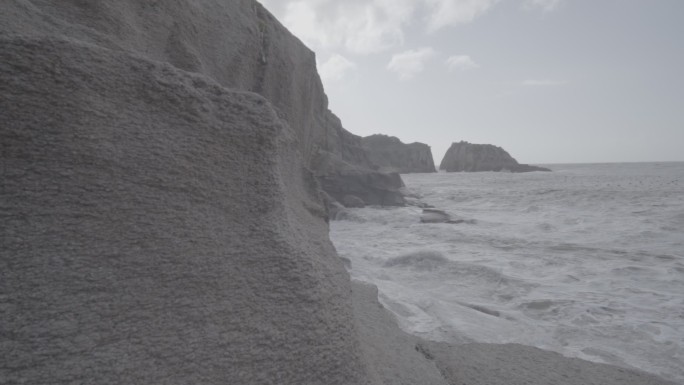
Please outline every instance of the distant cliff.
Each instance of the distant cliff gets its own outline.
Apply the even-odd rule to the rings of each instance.
[[[433,158],[430,147],[425,144],[416,142],[407,144],[395,137],[378,134],[362,138],[363,145],[367,150],[368,155],[371,161],[383,170],[394,171],[400,173],[425,173],[436,172]]]
[[[503,148],[489,144],[473,144],[463,141],[456,143],[452,143],[440,164],[440,169],[449,172],[463,172],[498,171],[520,172],[543,171],[552,171],[546,168],[519,163],[506,151]]]

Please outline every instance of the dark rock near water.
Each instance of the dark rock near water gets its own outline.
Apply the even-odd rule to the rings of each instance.
[[[436,171],[432,154],[429,146],[418,142],[407,144],[395,137],[380,134],[365,137],[361,140],[367,151],[371,161],[383,170],[391,171],[401,173],[431,173]]]
[[[445,212],[445,211],[433,208],[424,208],[420,220],[421,223],[442,223],[457,224],[466,223],[473,224],[476,222],[473,220],[466,220],[458,218],[452,218],[452,216]]]
[[[315,163],[319,166],[315,170],[316,176],[325,192],[338,201],[342,202],[346,196],[351,195],[358,197],[367,205],[396,206],[401,206],[406,203],[401,190],[404,185],[399,174],[395,173],[386,173],[362,168],[342,160],[336,155],[332,153],[320,153]]]
[[[361,208],[365,207],[365,202],[360,198],[356,196],[352,195],[347,195],[343,198],[342,203],[343,205],[348,208]]]
[[[440,169],[449,172],[469,172],[492,171],[522,172],[543,171],[552,171],[546,168],[524,164],[520,164],[507,152],[503,148],[489,144],[473,144],[462,141],[457,143],[453,143],[445,155],[440,165]]]
[[[400,189],[405,185],[397,173],[381,170],[370,160],[369,153],[362,143],[361,137],[350,133],[343,128],[339,119],[329,111],[324,118],[325,138],[312,158],[311,167],[325,192],[335,199],[340,201],[347,195],[354,195],[360,198],[367,204],[373,205],[396,206],[404,205],[404,200]]]
[[[451,221],[451,216],[445,212],[441,210],[436,209],[424,208],[419,222],[424,223],[445,223]]]

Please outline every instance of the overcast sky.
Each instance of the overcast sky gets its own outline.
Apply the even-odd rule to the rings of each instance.
[[[405,142],[419,141],[430,145],[437,164],[451,143],[462,140],[500,145],[522,163],[622,162],[627,161],[684,161],[684,0],[260,0],[274,15],[317,54],[318,67],[332,108],[349,131],[362,136],[379,133],[397,136]]]

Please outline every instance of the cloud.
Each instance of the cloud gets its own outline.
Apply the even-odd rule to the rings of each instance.
[[[545,12],[549,12],[554,10],[558,7],[562,0],[525,0],[524,5],[525,9],[539,9]]]
[[[440,29],[448,26],[470,22],[487,11],[499,0],[421,0],[425,4],[428,10],[427,23],[427,31],[434,32]]]
[[[321,77],[324,82],[337,81],[341,80],[345,75],[348,71],[356,69],[357,65],[353,62],[349,60],[341,55],[335,54],[319,67],[319,73]]]
[[[411,0],[347,0],[343,2],[331,0],[300,0],[280,1],[270,0],[264,3],[283,23],[286,27],[313,50],[336,50],[342,47],[352,54],[366,54],[383,51],[402,44],[404,40],[403,28],[409,23],[414,12],[415,2]]]
[[[367,54],[385,51],[402,45],[404,41],[404,31],[408,26],[417,25],[428,32],[434,32],[447,26],[469,22],[483,14],[499,0],[347,0],[343,1],[327,0],[262,0],[262,3],[278,17],[288,29],[301,39],[312,49],[317,50],[339,51],[343,49],[352,54]]]
[[[436,53],[433,48],[428,47],[417,50],[410,50],[394,55],[393,56],[387,66],[387,69],[395,73],[403,80],[408,80],[414,77],[425,69],[425,63],[431,59]]]
[[[544,79],[529,79],[522,82],[521,85],[525,86],[534,87],[546,87],[563,86],[568,84],[568,82],[564,81]]]
[[[473,61],[471,57],[467,55],[453,55],[448,58],[445,63],[451,72],[458,70],[464,71],[479,68],[479,65]]]

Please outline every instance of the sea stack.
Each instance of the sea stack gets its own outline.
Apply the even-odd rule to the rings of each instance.
[[[396,137],[379,134],[363,137],[362,142],[367,151],[370,160],[384,171],[403,173],[429,173],[436,172],[433,158],[430,147],[425,144],[417,142],[406,144]]]
[[[440,170],[444,170],[448,172],[464,172],[503,171],[519,173],[521,172],[544,171],[552,171],[546,168],[519,163],[506,151],[503,148],[489,144],[474,144],[463,141],[451,144],[440,165]]]

